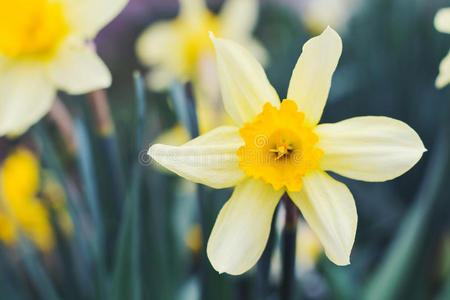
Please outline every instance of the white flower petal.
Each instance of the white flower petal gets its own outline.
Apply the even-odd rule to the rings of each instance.
[[[20,134],[27,130],[29,127],[38,121],[49,111],[55,97],[55,89],[48,80],[45,73],[42,65],[31,63],[15,63],[11,62],[3,64],[0,70],[0,137],[6,134],[15,135]]]
[[[259,8],[259,4],[257,0],[227,0],[223,5],[220,15],[221,31],[220,30],[221,36],[235,40],[242,40],[250,36],[257,22]]]
[[[421,157],[423,152],[426,151],[420,138],[416,132],[406,124],[400,121],[386,117],[371,117],[358,117],[349,119],[333,124],[320,124],[315,130],[319,137],[318,147],[324,151],[324,155],[320,161],[320,167],[324,170],[329,170],[350,178],[367,181],[383,181],[392,179],[401,175],[414,166]]]
[[[244,48],[230,40],[215,38],[211,37],[215,47],[217,56],[218,72],[224,104],[226,110],[237,124],[241,126],[248,121],[252,121],[262,110],[264,103],[269,102],[273,105],[278,107],[280,103],[278,96],[274,88],[270,84],[262,67],[258,61]]]
[[[450,50],[449,52],[446,56],[441,62],[439,68],[439,74],[437,78],[436,79],[435,86],[440,89],[444,87],[448,84],[450,83]]]
[[[207,10],[207,6],[206,5],[205,0],[180,0],[180,4],[179,17],[182,18],[186,21],[191,23],[191,25],[196,26],[198,22],[200,22],[201,17],[204,15]]]
[[[152,66],[159,64],[171,65],[171,60],[174,59],[173,55],[177,57],[182,55],[175,52],[183,52],[179,48],[181,43],[178,41],[180,40],[179,35],[175,29],[173,22],[161,21],[151,25],[142,33],[137,42],[136,47],[136,51],[139,58],[145,65]],[[176,59],[177,62],[180,59]]]
[[[233,186],[240,182],[245,176],[244,172],[238,167],[239,159],[236,154],[238,148],[244,144],[236,127],[224,126],[215,129],[181,146],[170,146],[158,144],[152,146],[148,153],[156,162],[173,172],[191,181],[204,184],[216,188],[224,188]]]
[[[450,7],[446,8],[443,8],[438,11],[435,17],[434,21],[434,25],[437,30],[444,33],[449,33],[450,35]]]
[[[49,76],[56,86],[60,89],[70,94],[81,94],[103,88],[108,88],[111,84],[111,75],[109,70],[93,49],[82,44],[69,41],[60,47],[60,49],[54,58],[50,63],[48,67]]]
[[[268,184],[263,183],[263,181],[249,178],[237,186],[228,202],[224,205],[219,214],[209,239],[207,247],[207,254],[210,261],[214,268],[221,273],[225,272],[234,275],[238,275],[245,272],[255,265],[264,250],[270,233],[271,223],[275,209],[284,191],[276,191]]]
[[[321,242],[329,259],[337,265],[348,265],[350,262],[350,255],[353,245],[355,237],[357,225],[357,213],[355,203],[352,194],[345,185],[335,180],[322,171],[315,171],[310,173],[303,178],[303,186],[301,192],[289,192],[289,195],[293,201],[299,208],[308,223]]]
[[[302,53],[294,69],[289,86],[287,99],[293,100],[297,103],[299,110],[305,113],[305,121],[311,125],[317,124],[321,117],[329,92],[331,86],[332,76],[335,70],[342,52],[342,41],[339,35],[332,29],[329,26],[322,34],[309,40],[308,42],[304,44]]]
[[[65,11],[69,21],[69,26],[82,35],[92,38],[96,36],[98,32],[115,18],[125,7],[128,4],[129,0],[65,0]]]

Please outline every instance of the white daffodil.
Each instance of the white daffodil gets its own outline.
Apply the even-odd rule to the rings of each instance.
[[[109,23],[127,4],[127,0],[0,0],[0,136],[7,134],[19,134],[23,132],[45,115],[50,109],[57,90],[62,90],[70,94],[79,94],[102,88],[108,87],[111,83],[111,74],[89,43],[105,25]]]
[[[450,83],[450,50],[446,57],[441,61],[439,69],[439,74],[437,78],[435,83],[436,87],[440,89],[444,87]],[[436,15],[434,21],[435,28],[440,32],[450,34],[450,7],[448,8],[444,8],[439,10]]]
[[[219,76],[225,108],[235,122],[235,126],[225,126],[217,128],[181,146],[152,145],[148,154],[156,161],[168,169],[192,181],[216,188],[236,187],[230,199],[220,211],[207,245],[207,254],[216,271],[232,274],[240,274],[248,270],[257,262],[265,247],[270,231],[273,214],[281,196],[286,193],[299,208],[312,229],[321,242],[328,259],[339,265],[349,264],[357,226],[357,214],[354,199],[348,188],[328,175],[325,171],[330,171],[355,179],[367,181],[385,181],[401,175],[414,166],[426,150],[418,134],[403,122],[390,118],[373,116],[352,118],[333,124],[318,124],[327,99],[333,74],[342,51],[342,40],[332,28],[327,28],[321,35],[311,39],[303,47],[303,51],[294,69],[288,91],[287,99],[280,103],[278,95],[269,82],[262,67],[248,51],[233,41],[212,37],[216,51]]]

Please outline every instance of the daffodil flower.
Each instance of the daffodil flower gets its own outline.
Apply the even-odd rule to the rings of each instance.
[[[441,61],[439,69],[439,74],[437,78],[435,83],[436,87],[440,89],[444,87],[450,83],[450,50],[446,57]],[[436,15],[434,21],[435,28],[440,32],[450,34],[450,7],[448,8],[444,8],[439,10]]]
[[[40,168],[38,160],[30,151],[20,147],[6,158],[0,170],[0,238],[6,245],[12,245],[18,242],[21,234],[26,235],[37,247],[43,251],[48,251],[52,249],[54,244],[54,237],[50,221],[50,215],[45,207],[37,196],[40,186]]]
[[[0,136],[7,134],[20,134],[41,118],[49,111],[58,89],[71,94],[79,94],[102,88],[108,87],[111,83],[111,74],[89,43],[105,25],[109,23],[121,10],[129,0],[0,0]]]
[[[213,46],[208,35],[209,30],[219,36],[236,40],[249,47],[262,58],[266,52],[251,36],[257,20],[258,0],[227,0],[218,16],[208,10],[204,0],[180,0],[180,13],[174,20],[166,21],[161,21],[151,25],[139,38],[136,46],[138,57],[146,65],[155,69],[150,73],[149,82],[152,89],[163,89],[168,87],[171,81],[175,78],[185,81],[190,80],[196,81],[202,72],[202,70],[208,62],[208,58],[213,57]]]
[[[220,211],[208,242],[207,253],[212,265],[217,271],[232,274],[240,274],[250,269],[257,261],[263,252],[269,235],[273,215],[281,196],[286,192],[298,207],[321,243],[328,258],[339,266],[349,264],[357,226],[357,213],[353,197],[348,188],[328,175],[327,170],[355,179],[374,182],[392,179],[406,172],[416,164],[426,150],[418,134],[403,122],[390,118],[373,116],[352,118],[333,124],[318,124],[327,99],[333,75],[342,51],[341,37],[332,28],[327,28],[322,34],[309,40],[303,47],[303,51],[293,72],[288,91],[287,99],[280,103],[279,97],[267,78],[262,67],[248,51],[233,41],[211,37],[215,45],[221,90],[226,111],[230,114],[236,125],[219,127],[181,146],[152,145],[148,153],[154,160],[168,169],[192,181],[216,188],[225,188],[235,186],[232,196]]]

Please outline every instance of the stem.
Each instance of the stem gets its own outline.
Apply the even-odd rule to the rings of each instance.
[[[88,103],[90,106],[93,113],[94,120],[96,127],[97,132],[101,135],[107,136],[114,134],[115,129],[113,121],[111,116],[111,112],[106,92],[103,90],[98,90],[87,94]]]
[[[68,150],[71,155],[76,152],[76,146],[74,136],[73,125],[73,121],[71,116],[67,108],[61,100],[57,97],[54,102],[50,110],[49,114],[49,118],[53,121],[63,140]]]
[[[286,210],[285,223],[282,234],[282,279],[280,297],[281,300],[286,300],[293,299],[294,294],[295,276],[295,264],[296,242],[296,234],[298,217],[299,217],[298,209],[286,193],[281,197]]]

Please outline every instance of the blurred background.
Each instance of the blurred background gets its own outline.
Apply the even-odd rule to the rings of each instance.
[[[256,23],[247,34],[259,43],[256,51],[272,83],[280,95],[285,95],[293,67],[305,42],[330,24],[343,38],[343,54],[334,76],[329,99],[321,122],[336,122],[353,116],[384,115],[404,121],[418,132],[428,151],[411,171],[392,181],[380,183],[359,182],[333,175],[348,185],[354,196],[359,216],[357,233],[349,267],[338,267],[329,261],[306,224],[302,221],[298,224],[294,286],[295,292],[288,296],[283,293],[283,259],[280,249],[280,235],[284,222],[282,205],[278,208],[268,245],[257,266],[241,276],[218,275],[207,260],[204,247],[219,210],[231,194],[231,190],[215,190],[191,183],[154,165],[146,154],[150,144],[157,140],[179,145],[199,132],[218,125],[202,116],[210,114],[221,115],[220,98],[214,77],[215,70],[210,65],[181,74],[174,69],[168,85],[155,86],[152,74],[165,65],[154,58],[142,57],[137,43],[149,26],[176,18],[179,10],[178,0],[131,0],[122,14],[103,30],[96,39],[97,50],[112,72],[114,85],[108,90],[77,97],[61,94],[50,114],[19,138],[0,138],[1,201],[11,201],[16,217],[12,222],[0,210],[0,299],[288,299],[450,299],[450,107],[450,86],[439,90],[434,86],[440,62],[450,48],[450,36],[439,32],[433,27],[433,19],[438,9],[450,6],[450,0],[262,0],[255,14]],[[157,39],[143,47],[146,52],[158,47],[167,52],[185,50],[172,48]],[[227,1],[206,1],[212,14],[220,14]]]

